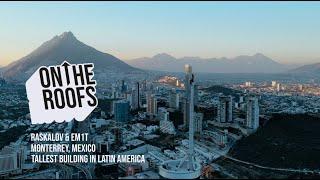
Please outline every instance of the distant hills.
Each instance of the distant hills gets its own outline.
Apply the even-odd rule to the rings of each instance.
[[[14,62],[3,68],[2,73],[4,78],[10,80],[19,81],[23,81],[27,80],[36,69],[41,66],[56,65],[61,64],[65,59],[69,62],[74,64],[87,62],[94,63],[95,67],[95,72],[96,74],[108,72],[115,73],[142,72],[139,69],[132,67],[119,59],[109,54],[101,52],[81,42],[74,36],[72,32],[64,32],[63,34],[54,37],[50,40],[44,43],[39,47],[35,50],[26,56]]]
[[[190,57],[176,58],[168,54],[162,53],[163,54],[158,54],[152,57],[145,57],[125,61],[129,64],[135,67],[143,69],[164,71],[175,72],[182,72],[184,64],[191,64],[193,67],[195,72],[218,73],[278,73],[287,72],[290,68],[288,65],[281,64],[266,56],[260,53],[258,53],[252,56],[248,56],[244,55],[233,58],[210,58]]]
[[[311,74],[320,75],[320,63],[315,63],[313,64],[305,65],[291,70],[288,72],[292,73],[305,74]]]
[[[163,72],[184,72],[183,68],[185,64],[192,64],[194,72],[213,73],[283,73],[306,74],[320,74],[320,63],[300,67],[281,64],[270,58],[260,53],[251,56],[245,55],[239,56],[232,58],[211,58],[189,57],[176,58],[168,54],[164,53],[158,54],[152,57],[146,57],[123,61],[110,54],[99,51],[94,48],[87,45],[77,39],[72,32],[65,32],[60,35],[55,36],[50,40],[45,42],[39,47],[29,54],[22,58],[4,67],[0,67],[0,75],[7,80],[25,82],[37,68],[41,66],[55,65],[60,64],[66,60],[72,63],[80,63],[91,62],[95,64],[95,75],[104,81],[108,79],[121,78],[129,76],[134,77],[141,75],[140,77],[144,77],[149,72],[143,70],[151,70]]]

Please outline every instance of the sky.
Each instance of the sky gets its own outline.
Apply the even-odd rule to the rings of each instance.
[[[240,55],[253,55],[257,53],[261,53],[281,63],[288,64],[304,64],[320,62],[320,2],[0,2],[0,65],[4,66],[26,55],[49,39],[66,31],[71,31],[81,41],[103,52],[109,53],[121,59],[125,60],[143,57],[150,57],[160,53],[167,53],[176,57],[197,56],[205,58],[214,57],[234,57]]]

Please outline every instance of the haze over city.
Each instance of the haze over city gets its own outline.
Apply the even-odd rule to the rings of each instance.
[[[160,53],[167,53],[178,58],[186,56],[198,56],[204,58],[219,58],[224,57],[231,58],[241,55],[253,55],[257,53],[261,53],[280,63],[287,64],[307,64],[320,62],[318,47],[320,40],[320,2],[282,2],[278,3],[272,2],[244,2],[240,3],[218,2],[187,2],[183,3],[173,2],[79,2],[11,3],[7,2],[0,5],[0,20],[1,24],[0,35],[0,47],[1,51],[0,66],[6,65],[26,55],[46,41],[56,35],[66,31],[72,31],[77,38],[100,51],[112,54],[122,60],[127,60],[144,57],[151,57]]]
[[[320,56],[319,52],[320,32],[320,2],[29,2],[5,2],[0,5],[0,179],[313,179],[320,178],[320,120]]]

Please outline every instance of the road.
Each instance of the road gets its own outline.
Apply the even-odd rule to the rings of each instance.
[[[269,167],[260,165],[253,163],[240,160],[226,155],[222,157],[236,162],[241,163],[255,167],[268,170],[280,171],[289,172],[305,173],[309,173],[316,174],[320,173],[320,170],[316,170],[300,169],[278,168]]]

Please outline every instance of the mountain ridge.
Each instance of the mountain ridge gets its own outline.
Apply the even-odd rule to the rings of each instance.
[[[69,31],[55,36],[51,39],[43,43],[37,48],[33,51],[20,59],[11,63],[3,68],[3,76],[7,79],[11,80],[24,81],[39,67],[42,66],[57,65],[61,63],[66,60],[70,63],[76,64],[89,62],[94,63],[95,67],[95,71],[125,72],[140,71],[139,69],[132,67],[114,56],[110,54],[102,52],[80,41]]]
[[[320,63],[314,63],[310,64],[304,65],[294,69],[290,70],[289,73],[296,73],[300,74],[304,73],[309,74],[316,74],[320,75]]]
[[[266,56],[261,53],[257,53],[251,56],[246,55],[242,55],[231,58],[222,57],[220,58],[210,58],[192,57],[184,56],[186,57],[177,58],[165,53],[161,53],[153,56],[149,57],[138,58],[130,60],[126,60],[127,63],[134,67],[150,70],[157,70],[175,72],[183,72],[183,64],[190,64],[194,67],[195,71],[209,73],[213,72],[220,73],[274,73],[285,72],[290,69],[285,65],[281,64],[270,58]]]

